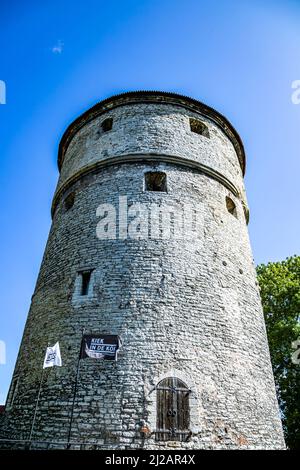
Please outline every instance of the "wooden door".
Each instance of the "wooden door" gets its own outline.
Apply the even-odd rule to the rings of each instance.
[[[175,377],[171,377],[163,380],[157,385],[157,421],[156,440],[163,441],[167,441],[171,440],[176,441],[186,441],[190,433],[189,428],[190,422],[189,399],[190,390],[188,388],[183,382]]]

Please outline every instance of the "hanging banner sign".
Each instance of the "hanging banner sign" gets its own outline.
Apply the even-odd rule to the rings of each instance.
[[[60,351],[59,342],[58,342],[52,347],[47,347],[43,366],[44,369],[49,367],[58,366],[62,366],[61,354]]]
[[[84,335],[82,340],[81,349],[81,353],[80,355],[81,359],[90,358],[98,359],[117,360],[117,355],[119,348],[121,344],[120,339],[117,335],[106,335],[97,334],[93,335]]]

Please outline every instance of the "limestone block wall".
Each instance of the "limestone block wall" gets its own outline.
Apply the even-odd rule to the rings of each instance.
[[[1,438],[29,439],[41,375],[46,344],[60,343],[64,366],[45,370],[32,440],[38,448],[38,441],[67,442],[69,429],[75,380],[82,333],[97,332],[121,336],[122,344],[117,361],[81,360],[71,433],[73,445],[94,443],[96,448],[197,448],[202,449],[237,448],[285,448],[275,391],[262,310],[245,217],[244,189],[241,164],[233,142],[211,117],[201,116],[209,128],[210,138],[190,133],[189,118],[205,111],[199,106],[199,113],[183,107],[181,97],[178,105],[166,102],[166,95],[161,95],[161,103],[127,103],[108,110],[87,123],[73,136],[64,155],[53,212],[53,221],[24,333],[0,434]],[[100,239],[95,235],[98,222],[97,209],[101,204],[112,204],[118,214],[120,196],[127,198],[128,209],[138,202],[150,214],[153,206],[175,208],[179,212],[187,207],[197,210],[200,218],[192,238],[132,238]],[[155,387],[163,378],[171,376],[181,379],[190,388],[190,439],[186,442],[155,440],[157,396]],[[149,171],[165,172],[167,179],[167,192],[145,191],[145,173]],[[181,158],[199,162],[231,181],[239,192],[233,193],[222,180],[198,168],[184,165]],[[78,271],[92,269],[89,294],[82,299],[78,294]],[[111,161],[106,165],[89,167],[101,160],[135,154],[133,161]],[[113,118],[113,128],[101,134],[101,122],[108,116]],[[230,214],[226,206],[226,196],[236,204],[236,215]],[[67,211],[66,200],[71,193],[75,203]],[[145,95],[136,93],[133,98],[142,101]],[[176,156],[181,160],[167,160],[166,155]]]

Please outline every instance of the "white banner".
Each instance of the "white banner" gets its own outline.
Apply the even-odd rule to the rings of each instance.
[[[56,366],[62,366],[62,363],[60,351],[59,342],[58,342],[52,347],[47,347],[46,353],[44,361],[43,368],[46,368]]]

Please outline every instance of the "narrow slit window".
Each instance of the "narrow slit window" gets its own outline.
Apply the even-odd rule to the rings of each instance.
[[[245,217],[246,224],[248,225],[249,221],[249,210],[245,203],[243,202],[242,201],[244,215]]]
[[[15,398],[17,394],[19,379],[19,377],[15,377],[12,382],[10,393],[9,392],[8,408],[12,406],[14,402]]]
[[[113,123],[113,119],[112,118],[108,118],[106,119],[101,123],[101,127],[103,131],[103,132],[107,132],[111,130],[112,128]]]
[[[162,172],[149,172],[145,173],[145,187],[146,191],[167,192],[167,180],[166,173]]]
[[[80,291],[81,296],[87,296],[89,292],[90,283],[91,279],[91,275],[92,271],[84,271],[80,273],[81,275],[81,293]]]
[[[237,218],[237,211],[236,206],[234,202],[231,198],[227,196],[226,199],[226,205],[228,212],[236,218]]]
[[[210,137],[208,128],[206,125],[206,124],[199,120],[198,119],[190,118],[190,127],[191,131],[200,135],[204,136],[208,138]]]

